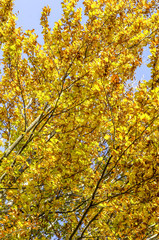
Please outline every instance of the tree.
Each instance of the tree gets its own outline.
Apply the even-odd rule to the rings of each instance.
[[[87,18],[85,26],[81,23],[82,9],[76,8],[77,0],[66,0],[62,1],[63,16],[55,25],[52,31],[48,23],[48,18],[51,8],[44,7],[41,17],[42,32],[44,41],[42,47],[38,42],[34,29],[23,32],[21,28],[16,27],[16,16],[12,13],[13,5],[13,0],[1,0],[0,7],[0,42],[3,53],[0,87],[0,128],[2,143],[0,155],[0,186],[1,202],[0,233],[1,239],[101,239],[157,239],[158,234],[157,230],[158,224],[157,212],[158,206],[157,198],[159,194],[157,186],[158,174],[157,164],[158,156],[158,133],[159,101],[158,97],[159,61],[159,14],[157,1],[137,0],[83,0],[84,13]],[[139,82],[138,87],[134,90],[130,83],[135,79],[135,71],[142,63],[142,52],[147,45],[150,50],[149,62],[148,66],[151,70],[151,78],[147,81]]]

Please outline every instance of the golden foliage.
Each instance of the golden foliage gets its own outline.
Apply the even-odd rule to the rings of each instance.
[[[0,123],[1,143],[0,160],[0,214],[0,239],[7,239],[59,239],[143,239],[148,239],[153,236],[157,238],[158,217],[157,213],[158,205],[157,198],[159,194],[157,186],[158,174],[158,144],[159,90],[158,86],[159,78],[159,14],[156,1],[138,0],[84,0],[84,13],[88,21],[82,26],[82,9],[76,8],[77,0],[66,0],[62,2],[63,14],[61,19],[55,23],[53,30],[49,27],[48,19],[51,9],[44,6],[41,17],[42,32],[44,40],[43,47],[38,43],[37,36],[34,30],[23,31],[16,27],[16,18],[12,11],[13,4],[11,0],[3,0],[0,4],[0,45],[3,52],[1,80],[0,85]],[[128,82],[135,80],[135,71],[142,63],[142,54],[145,46],[149,46],[150,50],[149,62],[148,66],[151,70],[151,78],[139,84],[136,90],[128,86]]]

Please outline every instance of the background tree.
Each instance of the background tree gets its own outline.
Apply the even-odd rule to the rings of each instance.
[[[42,32],[45,43],[41,46],[38,42],[34,30],[23,31],[16,27],[16,18],[12,11],[13,1],[2,0],[0,8],[0,40],[3,56],[1,62],[3,66],[0,84],[0,129],[3,140],[1,149],[0,168],[1,207],[0,228],[1,239],[77,239],[158,239],[157,198],[159,194],[157,189],[158,171],[157,167],[158,153],[158,113],[159,45],[158,31],[159,27],[158,1],[134,0],[102,0],[98,1],[88,0],[83,1],[84,13],[88,20],[85,25],[81,25],[81,13],[82,9],[76,8],[77,0],[66,0],[62,1],[63,16],[55,25],[52,31],[47,20],[50,13],[50,7],[44,7],[41,18]],[[134,80],[136,68],[142,64],[142,54],[145,46],[149,46],[151,54],[148,66],[151,70],[151,77],[149,81],[140,82],[136,91],[127,83]]]

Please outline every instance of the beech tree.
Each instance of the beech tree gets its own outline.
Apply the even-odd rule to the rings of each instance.
[[[0,129],[1,137],[0,160],[0,239],[64,239],[68,240],[93,239],[99,240],[110,239],[158,239],[158,218],[157,214],[159,193],[157,184],[158,176],[157,162],[158,158],[159,127],[158,123],[159,111],[159,21],[158,0],[83,0],[84,14],[88,20],[82,25],[82,9],[76,7],[78,0],[64,0],[62,4],[63,14],[61,19],[53,26],[49,26],[48,19],[51,9],[47,6],[43,8],[40,21],[43,28],[42,32],[44,44],[40,46],[35,30],[24,31],[16,25],[16,16],[13,12],[13,0],[0,0],[0,44],[3,55],[1,61],[0,100]],[[132,84],[136,78],[135,70],[142,65],[144,47],[149,47],[150,53],[148,66],[152,74],[148,81],[140,81],[135,89]]]

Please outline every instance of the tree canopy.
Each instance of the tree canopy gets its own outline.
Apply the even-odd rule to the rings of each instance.
[[[31,29],[26,31],[16,25],[17,16],[13,12],[13,0],[0,0],[0,45],[3,55],[1,60],[0,99],[0,132],[1,136],[0,161],[0,239],[64,239],[68,240],[93,239],[99,240],[132,239],[158,239],[158,217],[157,213],[159,192],[157,185],[158,181],[159,103],[159,20],[158,0],[83,0],[83,6],[84,14],[87,19],[86,23],[82,25],[82,9],[77,7],[78,0],[63,0],[62,4],[63,14],[61,19],[52,26],[49,26],[48,17],[51,10],[48,5],[43,8],[40,21],[44,43],[40,45],[36,31]],[[136,78],[135,70],[142,65],[144,48],[149,47],[150,53],[148,66],[152,74],[148,81],[140,81],[135,89],[132,84]]]

